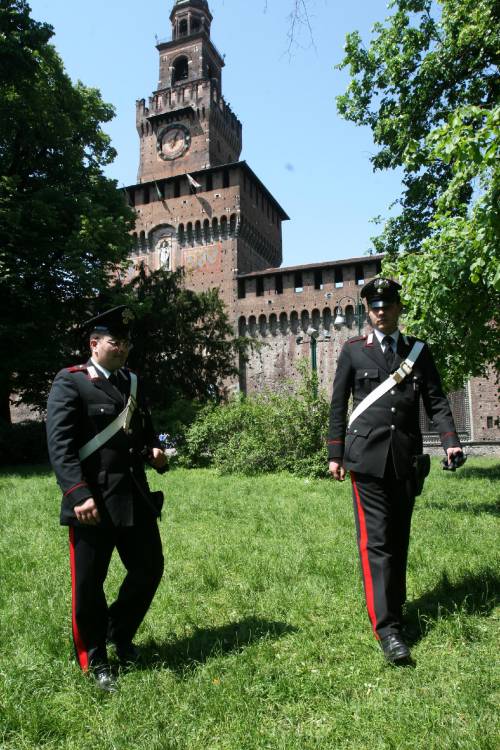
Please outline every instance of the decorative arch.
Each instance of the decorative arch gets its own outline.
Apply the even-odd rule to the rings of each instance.
[[[185,233],[185,228],[183,223],[180,223],[178,229],[178,238],[179,244],[181,247],[185,245],[186,240]]]
[[[215,216],[212,221],[212,232],[213,240],[216,241],[218,240],[220,236],[219,231],[219,224],[218,220]]]
[[[257,333],[257,326],[256,317],[253,315],[251,315],[248,320],[248,330],[251,337],[256,337]]]
[[[276,336],[278,332],[278,321],[276,313],[272,313],[269,317],[269,329],[272,336]]]
[[[259,317],[259,332],[261,336],[265,337],[267,334],[267,320],[265,315],[261,314]]]
[[[202,236],[201,223],[198,219],[195,224],[195,241],[197,245],[203,244],[202,243]]]
[[[209,219],[205,219],[203,223],[203,237],[205,245],[210,243],[210,223]]]
[[[282,312],[279,317],[279,325],[280,333],[283,335],[287,335],[289,331],[288,319],[287,314],[286,312]]]
[[[332,312],[330,308],[326,306],[323,310],[323,327],[325,331],[330,331],[332,324]]]

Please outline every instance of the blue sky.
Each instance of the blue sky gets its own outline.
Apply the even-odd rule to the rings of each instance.
[[[335,96],[345,90],[349,78],[334,67],[342,58],[346,32],[358,29],[367,42],[374,23],[388,16],[387,0],[314,0],[310,2],[314,49],[305,30],[299,30],[298,43],[289,54],[287,34],[292,0],[208,0],[213,16],[212,39],[219,51],[227,56],[223,76],[223,94],[243,124],[243,147],[242,156],[292,218],[283,225],[284,265],[316,262],[362,255],[371,248],[370,238],[378,230],[369,220],[378,215],[388,216],[388,206],[401,193],[399,173],[373,173],[369,158],[375,150],[370,131],[341,120],[336,111]],[[72,79],[99,88],[105,101],[114,104],[117,117],[106,128],[119,155],[106,172],[122,185],[136,183],[139,150],[135,122],[135,100],[148,97],[156,87],[158,76],[158,53],[155,47],[155,34],[161,39],[170,37],[170,13],[174,0],[29,0],[34,18],[52,23],[56,32],[54,42]]]

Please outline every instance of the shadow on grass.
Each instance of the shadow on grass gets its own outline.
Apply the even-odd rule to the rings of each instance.
[[[0,479],[12,477],[21,477],[30,478],[38,476],[41,477],[45,477],[53,473],[50,466],[47,462],[46,464],[24,464],[0,466]]]
[[[230,623],[221,627],[196,629],[193,634],[181,640],[159,644],[152,642],[144,644],[141,648],[141,667],[146,668],[153,666],[163,666],[183,675],[188,671],[196,669],[200,665],[206,663],[211,656],[215,656],[242,651],[246,647],[257,641],[268,638],[276,639],[297,631],[298,629],[286,623],[270,621],[254,618],[248,618],[239,622]]]
[[[480,466],[466,466],[458,470],[455,475],[457,479],[488,479],[493,480],[500,479],[500,460],[491,465],[482,467]]]
[[[475,575],[469,574],[452,584],[445,572],[436,587],[416,600],[408,603],[406,608],[407,638],[409,645],[413,645],[425,637],[436,625],[439,620],[445,620],[454,616],[459,612],[466,615],[472,615],[489,616],[500,601],[500,578],[497,573],[492,570],[487,569]]]
[[[481,515],[484,513],[489,513],[495,516],[500,515],[500,503],[492,501],[492,502],[477,503],[471,502],[455,502],[451,498],[449,502],[445,502],[427,501],[425,507],[430,510],[442,510],[449,512],[468,513],[472,515]]]

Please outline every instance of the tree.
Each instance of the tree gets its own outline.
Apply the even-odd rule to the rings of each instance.
[[[432,341],[448,386],[457,386],[469,375],[483,374],[489,363],[499,364],[498,314],[500,309],[499,202],[499,91],[498,51],[500,43],[499,6],[494,0],[436,0],[392,0],[393,15],[374,27],[374,37],[366,50],[357,31],[347,36],[345,57],[339,68],[349,68],[351,78],[347,92],[337,99],[340,115],[358,124],[371,127],[378,150],[371,159],[374,169],[403,169],[403,193],[399,200],[401,213],[387,221],[381,235],[373,240],[376,251],[388,253],[383,270],[398,276],[404,284],[408,329]]]
[[[201,294],[187,289],[183,286],[183,271],[170,272],[163,269],[149,273],[142,264],[138,274],[130,283],[115,291],[118,302],[127,302],[135,310],[136,316],[134,327],[134,346],[129,359],[130,365],[138,370],[145,378],[148,391],[153,403],[161,408],[168,408],[178,396],[188,400],[217,400],[224,389],[224,380],[237,374],[234,363],[237,353],[241,350],[242,342],[236,339],[224,305],[215,288]]]
[[[113,108],[102,101],[99,92],[71,82],[56,51],[49,41],[53,35],[52,27],[31,19],[29,5],[23,0],[0,0],[0,268],[0,418],[10,420],[9,394],[15,391],[25,403],[42,406],[52,374],[66,361],[72,342],[67,333],[84,319],[87,301],[112,282],[120,265],[125,262],[131,247],[129,234],[134,219],[114,181],[103,176],[102,168],[114,159],[115,153],[100,125],[113,117]]]

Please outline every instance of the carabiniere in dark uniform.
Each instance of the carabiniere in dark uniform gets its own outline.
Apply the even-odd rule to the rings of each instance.
[[[406,599],[406,571],[411,519],[417,490],[415,483],[415,462],[422,453],[422,437],[419,424],[419,405],[421,396],[427,413],[438,429],[444,450],[452,449],[449,454],[460,453],[460,444],[449,405],[442,389],[440,378],[428,346],[424,344],[410,374],[370,405],[348,427],[348,403],[352,394],[354,409],[376,388],[401,366],[412,350],[417,339],[402,334],[396,327],[401,308],[399,293],[400,285],[389,279],[377,278],[362,288],[361,296],[367,300],[369,316],[375,330],[370,335],[351,338],[342,348],[334,380],[328,443],[330,467],[335,478],[343,480],[346,470],[350,470],[359,551],[368,613],[376,637],[380,640],[386,658],[392,663],[408,660],[411,655],[401,636],[402,609]],[[387,328],[390,315],[394,318],[393,342],[397,340],[395,351],[384,340],[384,331],[377,330],[377,325]]]
[[[73,598],[73,637],[78,663],[85,672],[90,670],[100,687],[106,690],[114,688],[109,669],[106,646],[107,639],[114,643],[120,658],[133,660],[136,655],[132,640],[150,605],[163,573],[163,555],[157,521],[161,507],[159,493],[150,493],[145,473],[144,461],[158,445],[140,381],[137,386],[136,407],[128,422],[86,458],[80,457],[80,451],[122,413],[129,400],[133,375],[125,366],[109,371],[96,363],[94,356],[85,364],[70,367],[58,372],[48,399],[47,430],[50,459],[63,494],[59,521],[70,528],[70,555]],[[120,306],[86,323],[92,346],[102,347],[128,338],[128,310]],[[112,551],[116,547],[127,572],[116,601],[108,607],[103,588]],[[84,516],[80,512],[92,499],[96,507]]]

